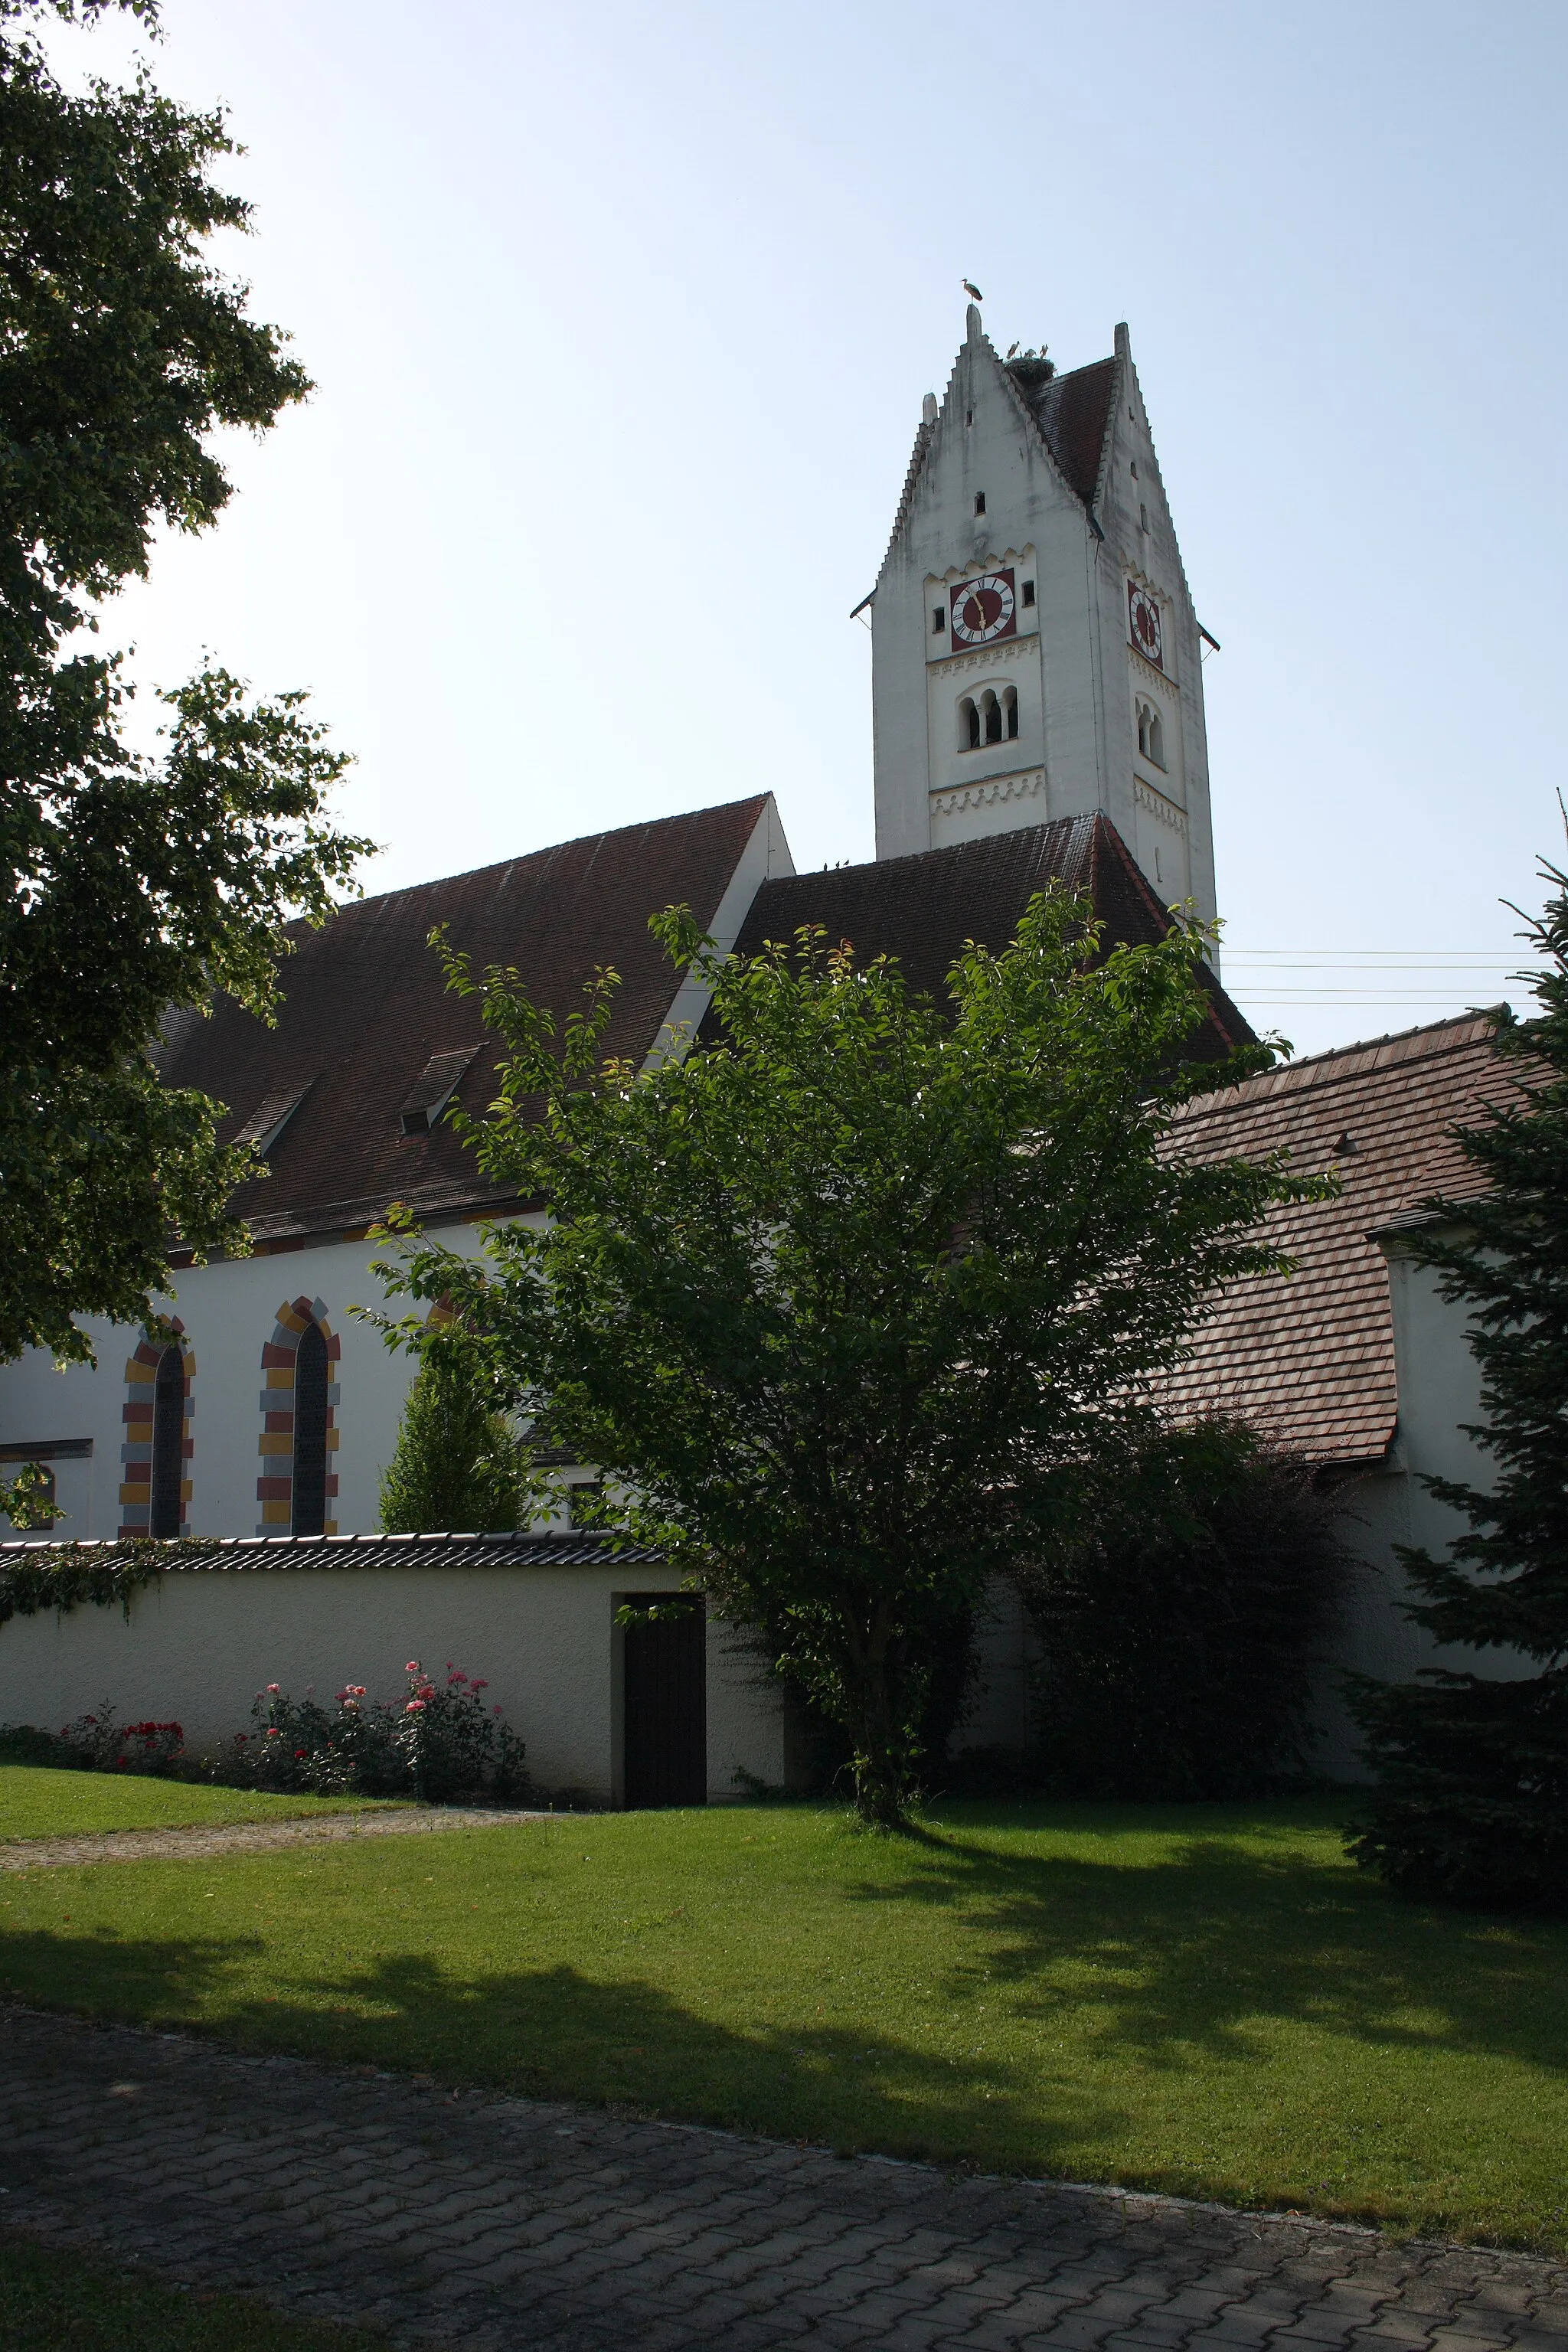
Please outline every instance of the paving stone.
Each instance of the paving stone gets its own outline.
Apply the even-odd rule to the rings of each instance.
[[[377,2323],[391,2346],[542,2352],[763,2352],[807,2342],[814,2352],[1563,2352],[1568,2344],[1568,2266],[1466,2247],[1391,2244],[1364,2230],[1080,2187],[957,2177],[929,2168],[574,2110],[557,2103],[460,2095],[368,2069],[348,2073],[222,2050],[195,2040],[0,2010],[0,2220],[201,2287],[247,2288],[289,2311]]]

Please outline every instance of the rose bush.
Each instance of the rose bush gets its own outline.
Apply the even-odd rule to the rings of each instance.
[[[448,1802],[482,1794],[500,1799],[516,1797],[527,1788],[524,1743],[505,1723],[500,1707],[485,1705],[485,1679],[470,1677],[448,1660],[445,1682],[434,1680],[417,1659],[407,1662],[405,1695],[395,1704],[371,1699],[364,1685],[347,1685],[336,1694],[331,1711],[308,1692],[302,1700],[292,1699],[276,1683],[267,1686],[252,1704],[250,1730],[237,1733],[220,1762],[217,1778],[272,1791],[416,1796],[428,1802]]]

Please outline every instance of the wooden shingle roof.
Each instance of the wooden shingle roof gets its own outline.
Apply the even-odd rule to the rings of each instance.
[[[1182,1418],[1216,1412],[1243,1417],[1276,1441],[1321,1464],[1366,1465],[1383,1459],[1394,1434],[1398,1405],[1387,1265],[1373,1234],[1416,1215],[1434,1194],[1462,1200],[1479,1191],[1479,1177],[1459,1153],[1453,1130],[1521,1092],[1521,1066],[1496,1054],[1487,1016],[1471,1014],[1279,1067],[1184,1108],[1173,1125],[1173,1148],[1202,1160],[1286,1149],[1302,1171],[1337,1167],[1344,1188],[1337,1201],[1278,1209],[1268,1227],[1300,1262],[1295,1275],[1239,1281],[1213,1307],[1189,1361],[1163,1391]]]

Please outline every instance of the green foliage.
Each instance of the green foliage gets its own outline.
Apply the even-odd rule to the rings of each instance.
[[[46,1530],[64,1516],[55,1506],[53,1485],[47,1471],[38,1462],[25,1463],[8,1486],[0,1480],[0,1510],[8,1517],[14,1528],[27,1532]]]
[[[816,931],[751,959],[721,961],[682,909],[654,920],[677,968],[707,988],[722,1042],[672,1054],[647,1072],[600,1060],[616,976],[602,973],[562,1028],[502,970],[479,977],[448,952],[448,975],[510,1047],[500,1099],[481,1124],[459,1118],[487,1175],[547,1213],[494,1228],[478,1263],[426,1243],[382,1272],[418,1297],[447,1297],[514,1407],[607,1475],[604,1517],[666,1551],[732,1621],[755,1628],[783,1673],[851,1738],[859,1808],[868,1820],[898,1822],[906,1800],[932,1642],[1011,1559],[1064,1472],[1143,1415],[1142,1384],[1178,1357],[1213,1286],[1281,1263],[1257,1230],[1268,1204],[1323,1191],[1277,1161],[1194,1166],[1163,1149],[1169,1110],[1217,1075],[1181,1069],[1183,1049],[1204,1017],[1202,929],[1180,921],[1161,945],[1108,950],[1086,902],[1054,893],[1036,898],[1011,949],[964,951],[943,1007],[910,997],[895,963],[862,966]],[[421,1318],[382,1324],[394,1344],[428,1345]],[[1268,1064],[1259,1047],[1222,1074]]]
[[[128,1620],[132,1595],[180,1557],[189,1559],[213,1556],[219,1548],[216,1538],[184,1538],[176,1542],[132,1537],[107,1543],[38,1544],[0,1556],[0,1625],[17,1614],[31,1615],[48,1609],[67,1614],[82,1601],[101,1607],[118,1604]]]
[[[1316,1487],[1305,1465],[1269,1450],[1243,1425],[1216,1423],[1159,1433],[1124,1460],[1104,1458],[1060,1530],[1021,1570],[1022,1590],[1043,1652],[1037,1685],[1041,1769],[1047,1784],[1079,1794],[1168,1800],[1215,1799],[1263,1791],[1300,1772],[1309,1761],[1310,1686],[1346,1586],[1349,1566],[1337,1533],[1334,1498]]]
[[[152,1048],[168,1014],[205,1008],[216,988],[268,1018],[287,920],[321,920],[365,845],[330,827],[324,796],[346,766],[292,694],[256,703],[216,667],[163,698],[171,714],[156,757],[127,744],[119,656],[89,650],[101,600],[146,570],[155,531],[210,527],[231,490],[207,437],[219,425],[264,429],[310,385],[278,330],[247,320],[245,287],[226,281],[201,256],[212,232],[247,226],[249,207],[212,183],[214,161],[233,151],[219,113],[195,114],[160,95],[142,73],[132,87],[64,90],[13,6],[0,8],[0,990],[5,1008],[0,1117],[0,1361],[38,1343],[65,1360],[91,1360],[79,1313],[142,1320],[168,1284],[170,1228],[198,1255],[245,1244],[225,1203],[252,1156],[216,1146],[214,1104],[159,1087]]]
[[[452,1352],[449,1346],[426,1351],[407,1399],[394,1455],[380,1482],[382,1526],[389,1533],[510,1531],[525,1523],[531,1485],[527,1449],[521,1447],[468,1359]]]
[[[1568,1908],[1568,876],[1544,866],[1552,895],[1525,935],[1545,967],[1529,976],[1540,1013],[1522,1022],[1506,1008],[1496,1016],[1496,1048],[1517,1064],[1523,1098],[1459,1134],[1462,1155],[1484,1188],[1475,1197],[1426,1203],[1433,1223],[1407,1244],[1417,1264],[1438,1270],[1443,1297],[1469,1306],[1485,1421],[1471,1431],[1499,1467],[1495,1489],[1484,1493],[1464,1482],[1430,1477],[1431,1491],[1471,1523],[1442,1562],[1417,1549],[1401,1554],[1418,1600],[1406,1612],[1439,1642],[1477,1650],[1513,1650],[1544,1670],[1504,1680],[1428,1667],[1413,1686],[1360,1682],[1354,1696],[1382,1790],[1352,1845],[1357,1857],[1401,1886],[1489,1906]]]

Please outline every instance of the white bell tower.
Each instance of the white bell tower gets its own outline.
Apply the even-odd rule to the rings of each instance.
[[[877,856],[884,858],[1097,811],[1108,815],[1165,904],[1192,900],[1205,919],[1215,913],[1201,641],[1124,327],[1116,327],[1114,356],[1061,374],[1043,353],[999,358],[974,308],[941,407],[929,394],[888,551],[872,597]]]

